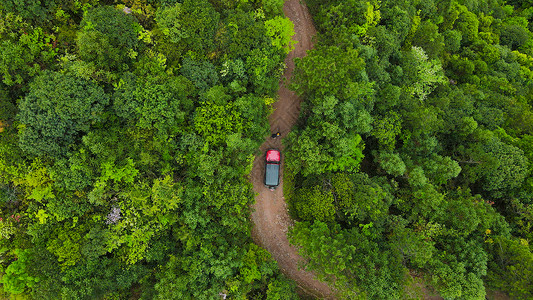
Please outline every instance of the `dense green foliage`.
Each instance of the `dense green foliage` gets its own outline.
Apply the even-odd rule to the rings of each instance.
[[[247,178],[258,147],[268,134],[267,119],[283,67],[282,62],[292,45],[293,25],[282,14],[283,1],[210,1],[206,0],[164,1],[100,1],[96,0],[48,1],[10,0],[0,2],[0,298],[11,296],[32,299],[215,299],[226,293],[230,299],[295,299],[295,285],[283,276],[267,251],[251,242],[249,217],[254,192]]]
[[[529,1],[462,0],[409,1],[308,0],[319,33],[315,47],[304,59],[297,59],[292,87],[304,100],[298,125],[285,142],[288,147],[284,188],[291,212],[299,221],[291,231],[291,240],[309,260],[306,266],[332,285],[347,299],[398,299],[412,292],[410,275],[419,274],[430,288],[446,299],[485,299],[486,289],[499,289],[515,299],[531,299],[533,295],[532,209],[533,201],[533,107],[533,10]]]
[[[256,150],[268,133],[267,116],[283,70],[283,59],[294,47],[292,23],[282,15],[283,0],[3,0],[0,9],[0,296],[30,299],[215,299],[224,293],[232,299],[295,299],[295,285],[284,277],[268,253],[250,240],[249,208],[254,196],[248,178]],[[533,299],[533,107],[533,2],[513,0],[412,0],[307,0],[319,32],[314,49],[306,58],[297,60],[291,87],[304,98],[299,122],[286,140],[284,191],[296,224],[289,234],[319,278],[331,284],[346,299],[399,299],[411,293],[413,273],[444,299],[484,299],[488,288],[503,291],[514,299]]]

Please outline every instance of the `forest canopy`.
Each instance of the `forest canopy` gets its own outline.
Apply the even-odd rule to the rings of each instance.
[[[260,145],[270,133],[268,121],[285,66],[283,62],[295,44],[293,23],[283,15],[283,0],[3,0],[0,5],[0,299],[216,299],[225,295],[230,299],[298,299],[296,284],[284,276],[268,252],[251,241],[250,209],[255,196],[248,178]],[[529,0],[306,0],[318,32],[308,56],[298,60],[290,86],[302,99],[299,121],[284,141],[283,165],[284,195],[295,224],[287,235],[307,261],[302,266],[330,285],[341,299],[407,299],[438,295],[446,299],[483,299],[495,290],[514,299],[533,299],[533,107],[533,2]]]
[[[296,299],[295,284],[282,275],[269,253],[251,241],[250,207],[254,196],[248,177],[254,156],[269,130],[267,118],[284,67],[283,62],[292,45],[293,24],[282,13],[283,1],[210,1],[206,0],[102,1],[95,0],[47,1],[7,0],[0,3],[0,188],[0,298],[33,299],[213,299],[225,293],[235,299]]]
[[[532,211],[533,207],[532,151],[533,97],[533,45],[531,1],[461,0],[410,1],[308,0],[308,4],[318,31],[315,47],[305,58],[297,59],[292,89],[304,98],[298,124],[285,141],[288,148],[284,190],[291,214],[297,221],[290,234],[291,240],[308,260],[306,268],[314,271],[347,299],[396,299],[439,295],[445,299],[485,299],[488,290],[502,291],[514,299],[531,299],[533,295]],[[426,295],[415,289],[417,285],[426,285]]]

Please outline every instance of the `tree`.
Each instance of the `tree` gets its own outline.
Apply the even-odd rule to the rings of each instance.
[[[53,18],[53,13],[60,3],[54,0],[46,1],[18,0],[7,0],[0,4],[0,9],[3,9],[8,12],[13,12],[19,15],[25,19],[34,22],[38,24],[42,24],[48,21]]]
[[[353,33],[360,37],[365,37],[369,29],[377,25],[381,19],[380,4],[378,1],[363,1],[352,0],[348,1],[331,3],[327,9],[323,9],[316,15],[316,22],[318,26],[322,31],[333,35],[344,35],[348,32]]]
[[[251,56],[250,52],[254,49],[263,49],[271,47],[275,50],[272,46],[272,39],[266,35],[265,23],[254,14],[240,8],[238,8],[228,13],[223,22],[225,24],[223,29],[220,30],[220,35],[216,39],[219,50],[231,59],[240,59],[244,61]],[[282,62],[280,57],[278,62]],[[275,2],[279,0],[272,0]]]
[[[184,125],[186,117],[186,112],[190,112],[193,106],[191,94],[195,91],[191,82],[182,76],[161,76],[155,77],[149,76],[143,77],[129,76],[125,76],[124,84],[115,90],[113,106],[118,116],[146,130],[157,130],[155,135],[159,140],[164,140],[175,135],[181,131]]]
[[[9,265],[5,271],[5,273],[0,280],[3,285],[4,290],[12,294],[20,294],[24,292],[27,288],[31,288],[35,283],[40,281],[40,277],[35,277],[28,274],[28,265],[31,264],[32,258],[32,249],[26,250],[16,249],[15,252],[17,259]]]
[[[271,17],[274,16],[281,15],[283,11],[282,12],[284,1],[282,0],[262,0],[262,7],[266,14]]]
[[[342,92],[350,83],[359,79],[359,75],[364,66],[364,61],[359,57],[357,49],[342,49],[336,46],[320,46],[310,51],[308,55],[302,59],[295,59],[296,67],[292,83],[292,87],[297,93],[306,97],[312,96],[317,97],[323,97],[327,95],[340,96]]]
[[[17,84],[21,84],[30,77],[36,74],[39,70],[39,66],[36,64],[27,64],[34,59],[34,55],[19,43],[14,43],[8,40],[0,41],[0,53],[2,53],[0,59],[0,73],[2,76],[2,82],[7,85],[10,86]]]
[[[294,25],[289,18],[278,17],[265,21],[266,35],[270,37],[273,46],[277,49],[287,54],[293,50],[294,46],[297,42],[291,39],[294,34]]]
[[[388,30],[385,26],[380,25],[373,28],[369,29],[368,34],[375,39],[375,44],[374,46],[381,61],[387,61],[395,54],[400,50],[401,45],[398,37]]]
[[[277,280],[269,283],[267,293],[267,300],[295,300],[300,299],[298,295],[295,291],[294,292],[295,288],[292,283],[287,280]],[[289,293],[286,291],[294,291]]]
[[[234,103],[234,109],[240,112],[241,117],[244,119],[243,134],[246,137],[258,142],[262,142],[261,138],[268,135],[270,128],[269,124],[265,121],[270,109],[269,104],[270,99],[266,97],[262,98],[248,95],[236,99]],[[230,147],[229,140],[226,141]]]
[[[397,136],[401,133],[402,126],[400,116],[396,112],[392,111],[387,113],[384,117],[375,118],[373,124],[373,129],[370,133],[378,140],[379,148],[382,149],[391,151],[395,149],[396,141]]]
[[[425,235],[423,229],[414,229],[407,227],[408,223],[406,220],[396,216],[390,224],[392,228],[392,236],[390,237],[391,247],[400,253],[405,263],[409,266],[413,266],[417,268],[424,268],[432,258],[435,252],[435,243],[431,236]]]
[[[483,285],[483,281],[472,273],[467,272],[464,263],[457,261],[454,255],[446,254],[442,254],[442,258],[433,260],[431,264],[432,279],[432,283],[437,289],[440,295],[447,298],[459,298],[463,297],[471,299],[481,300],[485,298],[485,289]]]
[[[174,45],[174,48],[177,48],[179,52],[190,50],[199,55],[204,55],[213,50],[215,33],[217,32],[220,16],[208,0],[186,0],[182,3],[178,2],[174,6],[170,6],[159,10],[156,16],[156,21],[163,35],[163,38]]]
[[[218,146],[226,141],[227,136],[233,133],[240,133],[243,129],[243,119],[240,113],[237,109],[234,109],[234,102],[229,102],[230,96],[226,94],[224,88],[221,86],[215,86],[205,93],[206,100],[202,102],[200,106],[196,109],[194,117],[194,127],[197,133],[201,135],[212,147]]]
[[[422,48],[413,46],[411,50],[410,54],[416,65],[415,69],[416,69],[415,73],[411,79],[414,81],[409,88],[412,95],[416,95],[420,101],[424,101],[427,97],[435,88],[437,84],[442,84],[446,82],[445,79],[440,61],[436,60],[429,60],[425,52]]]
[[[109,100],[102,88],[91,82],[64,74],[53,72],[47,72],[35,78],[30,85],[30,92],[20,103],[17,117],[23,125],[21,129],[19,145],[25,151],[34,155],[49,155],[56,158],[64,154],[79,141],[80,136],[88,132],[92,124],[101,120],[103,111]]]
[[[291,26],[287,19],[278,17],[283,1],[213,0],[124,1],[111,7],[112,1],[48,1],[0,0],[0,51],[0,120],[0,272],[3,276],[0,297],[20,297],[19,292],[32,299],[128,299],[133,297],[151,299],[210,299],[222,292],[236,299],[297,299],[294,284],[283,276],[267,251],[253,244],[250,238],[250,209],[254,193],[248,178],[257,148],[269,131],[268,118],[283,69]],[[345,107],[345,122],[364,128],[369,115],[351,116],[352,109]],[[47,11],[43,22],[31,17],[36,7]],[[348,147],[361,141],[354,138]],[[268,36],[265,24],[270,19]]]
[[[523,27],[516,24],[511,24],[503,27],[500,37],[501,44],[507,46],[513,50],[516,50],[527,44],[531,37],[532,36],[528,29]]]
[[[148,270],[141,265],[127,266],[122,264],[115,259],[111,259],[106,257],[101,257],[67,269],[62,274],[61,280],[59,283],[62,287],[59,297],[66,298],[91,299],[100,298],[113,295],[119,295],[131,288],[133,284],[148,274]],[[56,298],[59,295],[49,295]]]
[[[461,46],[462,35],[459,31],[453,30],[448,30],[443,33],[444,40],[445,44],[445,50],[451,53],[455,53],[459,51]]]
[[[414,46],[423,48],[426,53],[427,53],[428,57],[433,59],[438,57],[442,52],[444,48],[444,39],[442,35],[438,32],[438,26],[428,20],[423,22],[418,26],[417,30],[412,39],[412,45]]]
[[[382,151],[375,154],[375,160],[384,171],[388,174],[395,176],[403,176],[406,170],[406,165],[398,154],[389,152]]]
[[[10,120],[14,119],[15,116],[17,111],[17,107],[14,102],[13,100],[7,92],[7,91],[1,88],[1,85],[0,88],[0,122],[2,122],[0,131],[4,130],[4,128],[7,124],[5,123]]]
[[[302,173],[302,175],[307,176],[311,174],[321,174],[327,171],[349,171],[353,172],[357,170],[363,157],[361,139],[360,135],[351,135],[339,128],[337,124],[333,124],[326,122],[319,128],[310,127],[306,130],[298,134],[291,132],[288,137],[292,153],[287,156],[288,164],[297,171]]]
[[[403,42],[409,33],[411,28],[412,16],[408,8],[402,7],[398,5],[392,5],[390,8],[387,2],[387,4],[383,6],[388,8],[381,11],[382,18],[381,23],[387,27],[391,32],[398,36],[400,42]]]
[[[444,204],[446,203],[445,196],[436,189],[436,187],[429,183],[419,186],[414,186],[411,191],[404,190],[404,194],[402,198],[399,202],[398,207],[405,213],[406,219],[413,221],[422,218],[432,221],[445,213]]]
[[[300,246],[300,254],[309,259],[305,267],[317,272],[318,278],[325,281],[339,290],[342,296],[351,299],[364,299],[368,298],[391,299],[399,299],[403,285],[403,278],[406,271],[399,261],[399,257],[390,251],[387,246],[380,248],[376,242],[356,228],[349,230],[342,230],[338,224],[329,227],[324,223],[316,221],[312,224],[304,222],[297,222],[288,235],[291,243]]]
[[[532,121],[531,104],[531,34],[526,21],[531,11],[516,10],[509,4],[482,1],[384,1],[380,3],[360,1],[308,0],[318,32],[314,50],[297,62],[292,87],[303,98],[302,109],[296,128],[288,137],[286,155],[289,174],[286,194],[293,212],[305,211],[306,199],[318,203],[316,195],[322,195],[325,209],[333,199],[336,214],[322,224],[312,217],[301,218],[312,223],[296,224],[291,239],[297,240],[309,266],[341,291],[349,290],[348,298],[387,298],[379,293],[381,287],[354,279],[365,266],[378,267],[370,246],[375,241],[378,255],[397,255],[406,266],[423,273],[440,295],[447,299],[485,299],[485,285],[495,276],[503,282],[489,287],[498,288],[513,280],[509,285],[520,299],[528,298],[529,261],[525,252],[528,242],[509,237],[511,233],[524,238],[530,235],[530,200],[532,195],[530,134]],[[367,177],[356,170],[323,168],[331,157],[338,159],[338,143],[328,139],[334,136],[337,140],[354,133],[360,134],[365,144],[364,154],[373,156],[361,163],[361,172],[375,177]],[[498,238],[513,239],[513,246],[492,243]],[[500,254],[512,247],[522,261],[508,259],[515,254]],[[363,264],[354,263],[361,252],[368,256]],[[313,208],[306,212],[310,216],[313,210],[323,216],[323,211]],[[487,264],[492,264],[493,273],[487,273]],[[379,276],[367,275],[377,284]],[[348,245],[359,247],[354,252]]]
[[[519,299],[527,299],[533,297],[533,255],[526,241],[521,239],[515,239],[504,237],[498,237],[489,245],[491,256],[487,278],[491,285],[508,292],[510,296]]]
[[[214,65],[208,61],[195,61],[187,57],[183,60],[181,70],[181,74],[192,82],[199,90],[203,92],[212,87],[218,84],[219,80],[218,72],[216,70]]]
[[[335,217],[334,197],[331,192],[325,191],[319,186],[315,186],[311,188],[302,188],[294,195],[293,199],[297,214],[303,221],[312,221],[317,220],[323,222],[332,222]]]
[[[432,180],[436,185],[442,184],[446,184],[448,180],[449,180],[458,176],[462,169],[457,162],[449,157],[445,157],[437,155],[434,156],[426,160],[425,161],[423,166],[426,174],[428,178]]]
[[[73,191],[77,190],[79,191],[84,189],[92,184],[95,172],[89,153],[81,149],[78,152],[72,153],[70,157],[56,160],[51,170],[51,178],[59,188]]]
[[[80,25],[82,29],[77,33],[76,42],[79,50],[80,58],[88,62],[93,62],[100,68],[108,70],[122,69],[122,64],[129,62],[131,53],[136,49],[138,42],[135,26],[138,25],[133,17],[121,11],[109,6],[101,6],[89,10],[84,16]]]
[[[462,33],[463,41],[466,43],[472,43],[478,38],[479,24],[479,18],[474,13],[469,11],[465,6],[456,3],[459,13],[458,17],[455,21],[454,25],[454,29]]]
[[[454,230],[458,235],[467,237],[471,235],[476,235],[476,233],[486,233],[487,229],[498,234],[503,234],[503,232],[497,232],[498,230],[496,224],[498,216],[492,207],[482,199],[480,195],[471,195],[471,190],[458,188],[458,189],[449,193],[446,198],[446,203],[443,204],[446,214],[439,216],[439,223],[444,224],[450,230]],[[454,218],[447,218],[446,215],[454,215]]]
[[[521,149],[503,142],[489,132],[482,133],[478,131],[478,137],[481,141],[473,144],[463,153],[467,155],[467,159],[459,161],[468,162],[464,167],[468,179],[482,183],[484,190],[491,193],[492,196],[499,198],[505,195],[504,193],[520,186],[527,176],[529,162]]]
[[[245,62],[245,68],[247,71],[249,77],[249,81],[252,86],[252,90],[255,90],[255,93],[261,95],[268,95],[273,96],[279,84],[278,80],[275,79],[282,74],[284,66],[281,62],[282,60],[282,56],[280,52],[274,48],[256,48],[251,51]]]
[[[162,178],[156,179],[151,183],[142,182],[137,184],[133,188],[125,189],[118,195],[118,201],[117,205],[120,209],[120,218],[110,218],[113,216],[108,215],[108,224],[110,228],[110,234],[105,234],[106,238],[105,250],[109,252],[118,248],[121,255],[120,259],[128,264],[132,265],[139,261],[148,259],[150,244],[154,242],[159,238],[166,235],[169,229],[177,220],[177,212],[180,206],[182,189],[178,184],[174,182],[170,176]],[[133,176],[124,173],[124,178],[118,179],[133,186]],[[128,172],[125,169],[123,173]]]
[[[392,202],[392,198],[390,194],[365,174],[361,173],[350,175],[343,173],[337,173],[331,178],[332,191],[338,211],[339,220],[346,221],[351,225],[372,223],[379,227],[384,223],[390,206]]]

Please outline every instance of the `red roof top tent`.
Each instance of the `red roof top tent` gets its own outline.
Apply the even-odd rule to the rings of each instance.
[[[268,150],[266,154],[266,161],[269,162],[280,162],[280,152],[277,150]]]

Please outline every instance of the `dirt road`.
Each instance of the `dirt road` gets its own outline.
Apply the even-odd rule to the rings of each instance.
[[[291,223],[283,195],[283,180],[275,191],[268,190],[263,184],[264,164],[264,156],[258,156],[255,160],[251,176],[254,190],[258,194],[252,215],[252,219],[254,226],[252,233],[254,241],[268,250],[277,262],[283,273],[293,280],[307,293],[320,298],[334,299],[330,288],[325,284],[314,279],[314,274],[298,269],[298,264],[303,258],[298,255],[297,249],[289,244],[286,234]],[[307,8],[300,0],[287,0],[284,5],[284,11],[286,16],[291,19],[295,26],[295,36],[292,38],[298,41],[294,49],[287,57],[286,62],[287,68],[283,77],[288,80],[292,75],[294,68],[294,58],[305,56],[307,50],[313,46],[312,39],[316,32]],[[286,136],[298,119],[300,104],[300,99],[282,83],[279,90],[279,99],[274,105],[275,112],[269,118],[271,132],[281,132],[282,136],[276,139],[268,138],[262,145],[260,149],[263,154],[268,148],[277,148],[283,150],[281,139]],[[281,180],[283,175],[283,162],[282,160]]]

